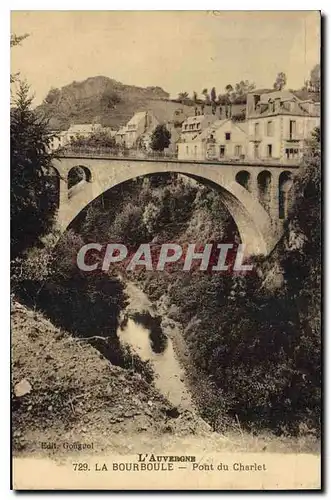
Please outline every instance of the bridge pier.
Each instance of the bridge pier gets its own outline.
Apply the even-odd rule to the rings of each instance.
[[[65,176],[61,175],[59,178],[59,208],[64,205],[68,203],[68,185],[67,176]]]
[[[270,217],[272,221],[278,222],[279,220],[279,185],[278,187],[279,181],[278,176],[273,176],[271,177],[270,190]]]

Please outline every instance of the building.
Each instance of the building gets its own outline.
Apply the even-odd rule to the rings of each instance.
[[[216,116],[212,114],[200,114],[202,115],[190,116],[182,123],[180,143],[190,142],[217,120]]]
[[[147,149],[149,145],[150,136],[155,128],[159,123],[157,119],[154,114],[149,111],[145,111],[141,112],[137,112],[129,121],[126,126],[119,131],[118,137],[117,141],[118,141],[123,145],[128,148],[132,148],[141,146]]]
[[[180,139],[181,129],[181,128],[175,126],[173,122],[169,122],[165,124],[165,125],[167,129],[170,133],[171,134],[170,139],[170,143],[168,147],[164,149],[164,153],[167,155],[177,157],[178,147],[178,143]]]
[[[58,149],[66,145],[67,141],[67,131],[52,131],[53,136],[50,143],[50,149],[53,151]]]
[[[66,132],[66,141],[67,143],[71,142],[80,137],[85,138],[89,137],[90,136],[98,131],[102,130],[102,125],[100,124],[74,124],[70,126],[70,127]]]
[[[198,135],[192,137],[187,137],[185,142],[179,142],[178,147],[178,158],[184,160],[218,160],[220,161],[229,159],[234,160],[244,160],[247,154],[248,138],[248,127],[246,122],[235,122],[229,119],[223,120],[215,120],[211,125]]]
[[[246,117],[248,124],[248,135],[249,139],[248,154],[248,158],[252,160],[270,160],[287,161],[292,160],[296,161],[302,156],[304,145],[304,141],[308,138],[315,127],[319,126],[320,120],[320,109],[319,104],[309,100],[301,100],[291,92],[282,90],[284,91],[273,91],[265,93],[258,93],[254,91],[247,96]]]
[[[115,141],[118,146],[120,146],[124,147],[125,145],[126,135],[127,131],[126,126],[122,126],[124,127],[120,127],[120,129],[116,132],[115,137]]]
[[[109,136],[110,137],[114,137],[115,139],[115,137],[117,133],[118,132],[110,127],[102,127],[101,132]]]

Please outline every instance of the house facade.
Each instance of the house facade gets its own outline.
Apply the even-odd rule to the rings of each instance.
[[[202,115],[191,116],[186,119],[182,124],[180,141],[181,143],[190,142],[194,139],[206,129],[213,123],[218,119],[214,114],[209,115],[205,115],[201,114]]]
[[[220,161],[230,159],[237,160],[241,160],[245,159],[247,155],[248,135],[248,127],[246,122],[235,123],[230,119],[224,120],[216,120],[200,134],[195,137],[187,138],[186,142],[179,141],[178,146],[178,158],[184,160],[216,160]]]
[[[94,124],[77,124],[71,125],[67,131],[66,132],[66,143],[72,142],[73,141],[79,137],[87,138],[98,131],[102,130],[102,125],[100,124],[96,124],[92,123]]]
[[[150,138],[152,133],[155,128],[159,123],[157,119],[154,114],[148,111],[142,112],[137,112],[129,121],[123,129],[119,131],[120,133],[117,140],[123,145],[128,148],[141,147],[148,149],[149,145]]]
[[[115,138],[115,143],[119,146],[125,147],[126,134],[127,133],[126,126],[122,126],[124,127],[120,127],[118,131],[116,131]]]
[[[67,131],[53,131],[52,133],[54,134],[51,140],[50,145],[50,150],[52,150],[53,151],[65,146],[67,143]]]
[[[275,91],[262,94],[250,93],[247,97],[247,101],[246,116],[248,124],[248,159],[253,160],[276,160],[284,162],[293,160],[296,161],[302,156],[304,147],[304,141],[309,138],[314,128],[320,125],[320,113],[319,104],[309,100],[305,101],[301,100],[292,93],[288,91]]]

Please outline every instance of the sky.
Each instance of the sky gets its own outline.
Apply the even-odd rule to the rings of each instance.
[[[11,15],[11,32],[20,35],[26,33],[31,35],[19,46],[11,49],[11,72],[20,72],[22,78],[27,80],[35,95],[35,104],[39,104],[51,87],[61,87],[75,80],[80,81],[92,76],[103,75],[125,83],[140,86],[160,86],[174,97],[181,91],[201,93],[202,89],[215,86],[217,94],[224,92],[225,85],[247,79],[254,82],[259,89],[272,86],[278,72],[283,71],[287,74],[287,88],[301,88],[315,64],[319,63],[320,41],[320,17],[317,11],[236,11],[24,11],[14,11]]]

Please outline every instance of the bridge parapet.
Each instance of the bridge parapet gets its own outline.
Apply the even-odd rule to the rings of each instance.
[[[161,152],[153,151],[146,151],[135,149],[124,149],[102,147],[98,148],[74,147],[66,147],[57,151],[58,158],[73,158],[110,159],[119,159],[155,161],[170,161],[182,163],[210,164],[242,166],[261,167],[298,168],[299,166],[297,159],[289,159],[285,161],[269,158],[252,160],[232,158],[226,158],[222,159],[213,158],[202,160],[188,159],[182,160],[177,158],[177,153],[166,151]]]

